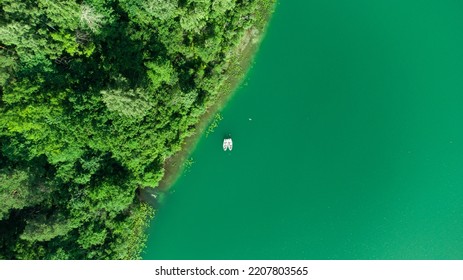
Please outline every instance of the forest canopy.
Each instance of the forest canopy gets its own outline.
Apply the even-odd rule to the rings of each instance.
[[[196,123],[207,107],[216,99],[239,52],[261,29],[273,5],[272,0],[0,0],[0,259],[138,259],[145,239],[144,229],[154,210],[138,199],[137,192],[146,187],[156,187],[163,175],[164,161],[179,150],[184,139],[194,133]]]

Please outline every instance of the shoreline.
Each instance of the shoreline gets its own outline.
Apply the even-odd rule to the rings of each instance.
[[[186,138],[183,142],[180,150],[164,162],[164,176],[156,187],[148,188],[144,188],[140,190],[140,200],[146,202],[154,207],[156,207],[160,200],[155,197],[159,194],[167,192],[181,175],[184,168],[184,163],[196,147],[201,137],[215,116],[228,103],[241,84],[251,68],[260,45],[265,37],[271,18],[277,5],[277,1],[270,1],[262,0],[261,8],[257,13],[258,19],[255,26],[248,29],[243,36],[242,41],[244,45],[238,45],[232,59],[235,63],[231,64],[224,75],[225,75],[224,85],[213,102],[208,106],[196,125],[194,134]]]

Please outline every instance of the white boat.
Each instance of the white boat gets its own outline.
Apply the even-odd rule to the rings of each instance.
[[[233,143],[231,138],[225,138],[223,142],[223,148],[225,152],[228,148],[231,151],[233,147]]]

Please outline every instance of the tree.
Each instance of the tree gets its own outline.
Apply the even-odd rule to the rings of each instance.
[[[232,10],[235,6],[235,0],[214,0],[212,4],[212,8],[215,13],[219,16],[223,15],[226,11]]]
[[[80,24],[83,28],[87,28],[93,32],[93,33],[98,34],[101,30],[103,24],[104,24],[105,20],[104,15],[100,13],[96,12],[96,10],[90,6],[86,4],[82,4],[80,8],[80,14],[79,18],[80,20]]]
[[[23,232],[20,236],[21,239],[32,242],[37,241],[47,241],[51,240],[56,237],[65,235],[66,234],[73,229],[78,227],[80,224],[74,220],[67,219],[63,213],[54,213],[52,216],[48,217],[42,214],[27,221],[26,226]]]
[[[143,8],[146,12],[148,14],[155,18],[157,18],[161,20],[166,20],[171,19],[177,16],[178,14],[178,1],[176,0],[153,0],[151,1],[144,1],[142,5]]]
[[[190,0],[187,5],[180,19],[180,23],[183,29],[187,31],[191,31],[196,33],[200,33],[201,31],[206,25],[210,11],[210,0]]]
[[[29,169],[14,169],[4,168],[0,170],[0,201],[2,201],[2,205],[0,208],[0,220],[7,218],[10,211],[17,210],[36,205],[45,199],[46,195],[50,193],[50,189],[43,183],[36,180],[32,177]]]
[[[145,65],[148,69],[147,74],[151,82],[151,88],[154,90],[158,89],[163,83],[170,85],[174,84],[178,80],[176,75],[175,70],[170,62],[168,61],[161,62],[157,61],[153,61],[151,62],[146,62]]]
[[[146,115],[152,107],[152,105],[147,96],[145,90],[139,88],[134,89],[116,89],[102,90],[101,92],[103,101],[106,105],[109,110],[117,113],[122,117],[134,118],[138,119]]]

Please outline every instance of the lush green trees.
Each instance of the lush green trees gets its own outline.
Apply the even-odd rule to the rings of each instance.
[[[30,173],[27,169],[19,169],[9,170],[8,168],[0,169],[0,186],[2,186],[0,190],[0,201],[2,202],[2,206],[0,209],[0,219],[4,219],[8,217],[10,211],[24,209],[22,208],[33,206],[41,202],[46,196],[47,188],[43,186],[43,183],[33,182]],[[31,184],[35,185],[32,189]]]
[[[214,101],[226,78],[226,73],[242,46],[250,41],[251,28],[261,28],[265,17],[271,9],[273,0],[86,0],[82,1],[66,0],[1,0],[0,5],[0,192],[0,258],[28,259],[32,258],[63,259],[110,258],[123,259],[139,257],[145,237],[143,231],[154,210],[138,200],[137,194],[141,188],[156,186],[164,174],[163,162],[179,150],[183,140],[189,135],[206,107]]]

